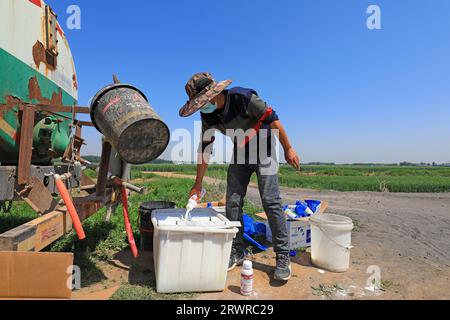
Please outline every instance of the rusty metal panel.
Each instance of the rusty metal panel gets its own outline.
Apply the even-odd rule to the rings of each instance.
[[[81,221],[82,221],[88,218],[92,215],[97,212],[104,207],[107,201],[105,197],[98,197],[94,195],[92,195],[85,197],[73,198],[73,201]],[[110,196],[106,197],[110,199]]]
[[[57,206],[57,203],[48,189],[44,185],[37,177],[31,177],[29,180],[29,188],[21,195],[23,199],[27,202],[34,211],[38,213],[43,215],[54,211]]]
[[[46,6],[45,11],[46,33],[46,50],[47,50],[56,57],[58,54],[58,41],[57,37],[58,33],[57,26],[57,17],[55,12],[48,6]]]
[[[20,149],[19,153],[18,174],[18,185],[26,185],[30,176],[32,156],[33,132],[35,116],[35,111],[30,108],[26,108],[22,113],[22,120],[20,134]]]

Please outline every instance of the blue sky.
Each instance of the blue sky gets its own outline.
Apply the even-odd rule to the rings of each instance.
[[[162,1],[132,0],[128,1],[46,0],[59,15],[63,27],[67,18],[66,9],[72,3],[81,7],[81,30],[65,30],[74,54],[80,88],[80,105],[87,105],[89,99],[101,88],[111,82],[111,73],[117,73],[122,81],[133,84],[145,92],[153,106],[173,131],[178,128],[193,130],[193,120],[198,120],[199,116],[183,119],[178,116],[178,109],[188,100],[183,87],[191,75],[200,71],[210,71],[218,80],[233,79],[235,85],[253,88],[276,109],[303,161],[327,161],[340,163],[367,162],[433,161],[450,162],[450,0],[370,0],[297,0],[269,1],[265,0],[193,1],[172,0]],[[367,7],[372,4],[379,5],[382,11],[382,30],[370,30],[366,27]],[[83,154],[98,154],[100,136],[93,130],[86,130],[88,145]]]

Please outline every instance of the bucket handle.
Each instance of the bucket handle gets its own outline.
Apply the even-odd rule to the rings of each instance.
[[[317,225],[316,225],[328,239],[335,243],[336,245],[347,251],[349,251],[355,248],[353,247],[355,246],[344,246],[339,243],[333,239],[329,236],[328,235],[322,228],[321,226]]]

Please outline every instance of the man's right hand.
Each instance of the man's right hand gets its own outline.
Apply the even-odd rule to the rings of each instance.
[[[202,189],[202,184],[199,184],[197,182],[191,190],[189,195],[189,199],[195,195],[197,195],[198,198],[201,198]]]
[[[285,158],[289,165],[291,165],[294,169],[299,170],[300,170],[300,159],[296,151],[291,147],[285,151]]]

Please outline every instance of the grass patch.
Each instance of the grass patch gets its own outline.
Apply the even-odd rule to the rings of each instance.
[[[338,284],[332,285],[326,285],[320,284],[319,287],[310,287],[313,291],[313,295],[327,298],[329,300],[333,300],[335,296],[335,294],[339,291],[343,291],[343,288],[339,285]]]
[[[187,300],[191,299],[196,295],[192,294],[161,294],[157,293],[155,289],[151,287],[131,285],[125,285],[120,287],[110,299],[111,300],[178,300],[187,299]]]
[[[384,280],[384,278],[381,282],[380,290],[385,291],[386,291],[394,286],[394,283],[393,282],[389,280]]]
[[[360,221],[360,220],[355,218],[351,218],[354,226],[353,232],[357,232],[361,231],[361,230],[363,226]]]
[[[0,233],[3,233],[12,229],[18,226],[31,221],[39,217],[26,203],[14,202],[11,208],[11,211],[6,213],[4,212],[0,212]]]

